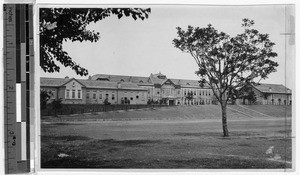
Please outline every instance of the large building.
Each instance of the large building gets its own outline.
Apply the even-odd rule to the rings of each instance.
[[[162,103],[170,105],[185,105],[208,104],[212,104],[215,100],[212,91],[209,87],[200,87],[198,80],[171,79],[160,73],[158,74],[152,74],[148,77],[127,76],[115,75],[99,74],[91,76],[87,79],[76,79],[67,77],[65,78],[41,78],[41,89],[53,92],[52,93],[52,99],[62,99],[63,103],[86,104],[103,104],[105,99],[112,104],[147,104],[148,102],[157,103]]]
[[[213,94],[212,89],[207,86],[201,87],[200,88],[198,80],[175,79],[169,78],[160,73],[152,74],[148,77],[128,76],[118,75],[98,74],[91,76],[87,79],[78,79],[66,77],[64,78],[41,78],[41,89],[51,91],[52,95],[51,99],[62,99],[63,103],[76,104],[102,104],[106,103],[115,104],[143,104],[152,103],[172,105],[198,105],[217,104],[217,101]],[[257,100],[257,104],[265,104],[284,105],[291,104],[291,91],[282,85],[266,84],[262,84],[250,87],[255,92]],[[240,99],[237,103],[242,103]]]

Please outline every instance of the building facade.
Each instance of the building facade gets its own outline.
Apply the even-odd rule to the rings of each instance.
[[[254,92],[256,100],[255,100],[254,104],[271,105],[291,105],[292,103],[292,91],[286,87],[282,85],[274,84],[259,84],[255,85],[248,85],[241,89],[242,91],[247,88],[248,93],[250,91]],[[250,103],[247,99],[243,98],[239,99],[238,100],[238,104],[250,104]]]
[[[49,101],[50,102],[53,100],[62,99],[62,103],[69,104],[104,104],[105,100],[111,104],[147,104],[147,90],[132,83],[120,82],[108,82],[91,80],[73,79],[75,78],[70,79],[68,77],[64,78],[41,78],[41,89],[43,90],[50,91],[52,95]]]
[[[41,77],[41,89],[48,91],[51,91],[52,96],[49,102],[55,99],[62,99],[62,103],[73,104],[103,104],[107,100],[111,104],[145,104],[149,103],[173,105],[191,105],[210,104],[214,103],[215,98],[214,97],[212,91],[209,87],[200,87],[197,80],[174,79],[170,79],[160,73],[157,74],[152,74],[148,77],[114,75],[98,74],[91,76],[87,79],[76,79],[67,77],[63,78],[51,78]]]
[[[128,76],[118,75],[98,74],[91,76],[87,79],[76,79],[67,77],[63,78],[41,78],[41,89],[53,92],[50,100],[61,99],[63,103],[72,104],[102,104],[106,103],[113,104],[146,104],[148,103],[174,105],[202,105],[217,104],[217,101],[213,94],[212,89],[208,86],[200,87],[198,80],[175,79],[169,78],[160,73],[152,74],[148,77]],[[258,104],[291,104],[291,91],[282,85],[261,84],[263,85],[252,87],[256,94]],[[240,98],[237,103],[242,103]]]

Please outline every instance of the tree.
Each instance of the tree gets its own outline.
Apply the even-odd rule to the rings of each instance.
[[[62,99],[61,98],[57,100],[53,100],[51,104],[52,104],[52,107],[55,113],[55,117],[57,115],[57,111],[61,109],[62,107]]]
[[[247,97],[247,98],[250,103],[250,104],[254,104],[256,101],[257,100],[256,95],[253,90],[252,92],[251,90],[251,93],[250,91]]]
[[[256,95],[251,86],[247,86],[247,85],[241,89],[239,94],[240,98],[244,99],[243,100],[243,104],[245,104],[245,99],[247,99],[249,103],[250,104],[254,104],[256,101],[257,100]]]
[[[187,100],[188,98],[188,102],[192,100],[193,100],[194,96],[193,98],[193,92],[188,92],[186,96],[185,96]]]
[[[103,105],[110,105],[111,104],[108,100],[108,98],[106,98],[103,103],[105,104]]]
[[[130,16],[135,20],[139,18],[143,20],[147,18],[150,12],[150,9],[130,8],[41,8],[39,21],[40,31],[40,65],[42,69],[46,72],[59,72],[60,68],[56,63],[61,63],[64,67],[69,67],[75,71],[78,74],[82,76],[84,75],[88,75],[88,70],[80,66],[78,63],[74,62],[67,52],[64,51],[62,46],[63,42],[69,40],[73,42],[78,41],[82,42],[84,41],[97,42],[100,37],[98,32],[87,30],[86,27],[92,22],[96,23],[98,21],[108,17],[111,15],[116,15],[119,19],[126,15],[126,17]]]
[[[271,42],[268,34],[262,34],[257,30],[252,28],[254,21],[247,19],[243,19],[242,27],[244,28],[244,32],[233,37],[223,32],[218,32],[210,23],[207,27],[203,28],[188,26],[187,31],[183,30],[179,27],[177,27],[178,38],[173,39],[174,46],[184,52],[189,53],[196,62],[199,68],[196,73],[200,78],[200,86],[206,84],[210,86],[222,109],[222,125],[224,137],[229,136],[227,125],[227,115],[226,113],[227,103],[231,96],[236,93],[237,89],[242,87],[248,83],[253,84],[263,79],[266,79],[269,74],[276,71],[277,63],[271,60],[272,58],[278,56],[272,49],[275,43]]]
[[[49,101],[52,95],[53,95],[51,91],[46,91],[48,90],[41,89],[40,92],[40,101],[41,109],[45,109],[48,101]]]

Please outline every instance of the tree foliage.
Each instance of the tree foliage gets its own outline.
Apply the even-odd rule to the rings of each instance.
[[[238,88],[242,87],[249,83],[253,84],[262,79],[266,79],[270,73],[275,72],[278,65],[272,58],[277,56],[277,53],[273,51],[273,46],[276,44],[271,41],[268,34],[262,34],[257,30],[252,28],[254,24],[254,20],[243,19],[242,26],[244,28],[244,32],[232,37],[226,33],[217,31],[211,24],[203,28],[189,26],[186,30],[177,27],[178,38],[173,39],[174,46],[184,52],[189,53],[196,62],[199,68],[196,73],[200,78],[200,85],[208,84],[212,90],[215,96],[221,105],[222,109],[222,117],[223,125],[226,121],[226,107],[228,100],[236,94]],[[229,134],[224,133],[224,136]]]
[[[251,104],[255,104],[255,103],[257,99],[255,92],[253,90],[251,85],[247,86],[247,85],[241,89],[240,92],[240,98],[242,98],[244,103],[245,103],[245,99],[247,99],[250,105]]]
[[[188,92],[186,96],[185,96],[187,100],[188,98],[189,102],[191,100],[193,100],[194,96],[193,97],[193,92]]]
[[[41,89],[40,92],[40,101],[41,109],[45,109],[48,101],[49,101],[52,95],[53,95],[51,91],[46,91],[48,90]]]
[[[54,100],[51,102],[52,108],[55,112],[55,117],[57,115],[57,111],[61,109],[62,107],[62,99],[60,98],[61,99]]]
[[[112,15],[116,15],[119,19],[124,16],[128,17],[132,17],[134,20],[139,19],[147,19],[151,9],[129,8],[41,8],[40,11],[39,25],[40,27],[40,65],[42,69],[46,72],[59,72],[60,66],[56,63],[59,63],[66,67],[69,67],[74,70],[77,74],[82,75],[88,75],[88,70],[81,66],[77,63],[73,61],[66,51],[64,51],[62,46],[63,42],[69,40],[73,42],[78,41],[82,42],[85,41],[95,42],[99,40],[100,36],[100,32],[91,31],[86,28],[91,22],[95,23],[100,20],[104,19]]]

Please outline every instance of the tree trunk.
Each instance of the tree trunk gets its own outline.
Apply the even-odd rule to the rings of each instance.
[[[224,137],[228,137],[229,135],[227,125],[227,115],[226,111],[227,107],[225,104],[221,104],[222,114],[222,120],[223,134]]]

